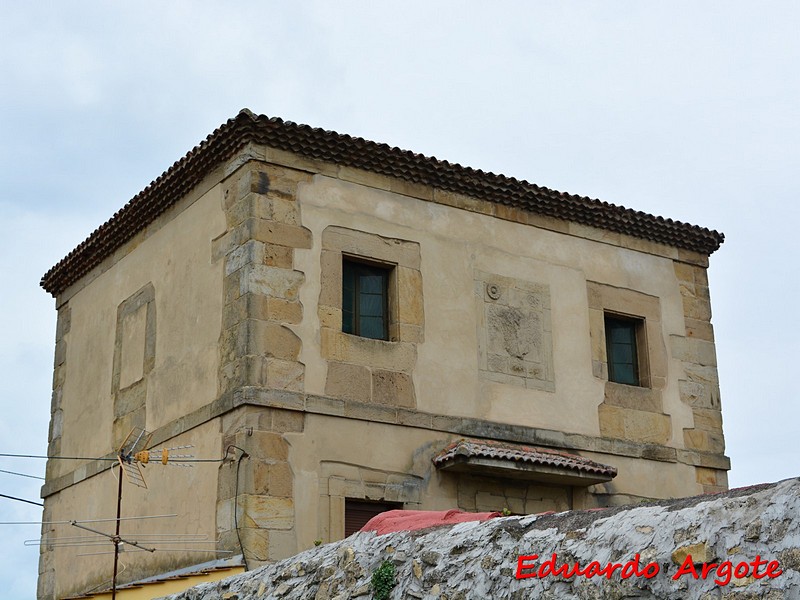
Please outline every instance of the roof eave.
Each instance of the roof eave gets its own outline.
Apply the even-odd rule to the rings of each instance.
[[[579,196],[562,193],[512,178],[481,171],[366,140],[254,114],[245,108],[238,115],[221,126],[138,194],[42,277],[41,286],[55,297],[89,272],[191,190],[207,175],[250,142],[295,153],[309,159],[331,162],[482,199],[549,217],[596,227],[708,255],[712,254],[725,241],[722,233]]]
[[[458,455],[438,466],[439,470],[461,473],[467,473],[527,480],[540,483],[579,486],[588,486],[611,481],[615,475],[601,472],[590,472],[571,468],[494,458]]]

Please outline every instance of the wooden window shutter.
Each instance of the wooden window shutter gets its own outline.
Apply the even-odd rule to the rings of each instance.
[[[361,529],[371,518],[385,511],[397,509],[402,509],[402,503],[382,502],[374,502],[351,499],[345,499],[345,538]]]

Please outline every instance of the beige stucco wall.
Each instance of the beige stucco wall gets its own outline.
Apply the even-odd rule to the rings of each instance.
[[[294,330],[304,341],[301,357],[306,369],[305,390],[311,394],[324,394],[327,367],[319,346],[319,324],[316,308],[320,292],[320,242],[324,228],[334,225],[419,243],[424,287],[425,341],[417,345],[417,360],[413,375],[418,410],[434,413],[470,417],[599,436],[597,406],[602,402],[604,383],[592,375],[587,294],[587,280],[635,290],[660,298],[662,310],[662,346],[671,334],[685,335],[683,306],[671,259],[574,236],[536,228],[318,175],[298,189],[304,225],[313,232],[313,248],[295,251],[295,268],[307,274],[300,295],[306,317]],[[477,366],[478,344],[475,324],[478,318],[473,291],[476,270],[549,285],[552,310],[555,393],[488,381],[479,377]],[[672,417],[671,447],[683,447],[682,428],[692,426],[691,410],[681,402],[676,388],[681,364],[674,360],[663,396],[664,412]]]
[[[195,463],[191,468],[159,464],[146,465],[143,470],[148,488],[144,489],[123,481],[122,517],[176,515],[166,518],[121,521],[120,536],[148,545],[140,534],[162,534],[166,536],[186,534],[198,535],[209,541],[216,540],[215,503],[219,463]],[[111,519],[115,517],[119,470],[115,467],[71,486],[48,498],[48,519],[52,521]],[[57,573],[55,590],[58,598],[105,584],[109,586],[113,569],[113,544],[109,543],[90,546],[56,547],[52,550],[53,562]],[[119,583],[226,556],[199,552],[136,552],[129,548],[120,554]],[[218,420],[213,420],[171,440],[169,445],[194,445],[191,450],[182,450],[198,457],[219,457],[221,444]],[[51,525],[46,537],[95,536],[88,532],[63,523]],[[217,549],[214,544],[179,544],[153,543],[158,548]],[[110,534],[114,533],[114,522],[97,523],[89,522],[87,526]],[[102,551],[100,555],[78,556]]]
[[[221,205],[220,190],[218,185],[179,212],[172,210],[151,226],[154,231],[143,243],[136,244],[115,264],[69,298],[72,326],[66,336],[66,377],[63,388],[62,405],[64,417],[61,450],[62,455],[101,456],[113,450],[111,424],[113,420],[112,377],[118,306],[143,286],[151,282],[155,291],[156,319],[155,365],[147,377],[147,429],[153,430],[215,399],[217,394],[218,352],[222,306],[222,262],[212,260],[211,241],[225,231],[225,220]],[[64,473],[76,467],[63,461],[56,473]]]

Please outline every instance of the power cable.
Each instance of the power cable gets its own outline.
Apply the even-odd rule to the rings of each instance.
[[[226,449],[223,459],[227,456],[231,448],[237,448],[241,453],[237,461],[235,481],[235,491],[233,507],[234,513],[234,524],[237,537],[242,554],[245,570],[246,571],[250,571],[247,559],[247,555],[242,542],[238,520],[238,506],[239,484],[239,477],[241,462],[244,458],[250,456],[247,452],[238,446],[230,445]]]
[[[245,571],[250,571],[247,560],[247,556],[241,539],[240,530],[238,522],[238,505],[239,483],[239,472],[242,459],[248,454],[244,453],[239,457],[237,462],[235,488],[234,507],[233,505],[235,528],[237,537],[242,553],[245,569]]]
[[[0,472],[15,475],[34,479],[45,480],[45,478],[43,477],[37,476],[11,471],[0,469]]]
[[[18,501],[26,503],[41,506],[45,506],[41,503],[32,501],[3,494],[0,494],[0,498],[1,497]]]
[[[100,457],[61,456],[33,455],[12,454],[0,453],[0,457],[29,458],[47,459],[82,460],[88,460],[109,461],[116,462],[118,458]],[[218,459],[181,459],[180,462],[185,463],[216,463],[225,461],[225,457]]]
[[[16,454],[0,453],[0,457],[28,458],[49,459],[89,460],[113,461],[116,462],[118,458],[96,457],[86,457],[64,456],[31,455]]]

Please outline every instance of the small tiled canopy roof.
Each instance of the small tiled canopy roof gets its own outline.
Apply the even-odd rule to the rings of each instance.
[[[556,191],[521,180],[467,167],[356,137],[252,113],[244,108],[235,118],[227,121],[149,185],[43,276],[41,286],[55,296],[86,274],[200,183],[206,175],[230,159],[246,145],[252,143],[294,153],[303,157],[367,171],[528,211],[545,216],[591,226],[709,255],[718,249],[725,237],[719,232],[588,198]]]
[[[457,439],[432,458],[434,464],[438,469],[471,472],[487,471],[506,476],[523,476],[544,481],[589,485],[610,480],[617,475],[617,468],[596,462],[584,457],[553,449],[521,445],[488,440]]]

